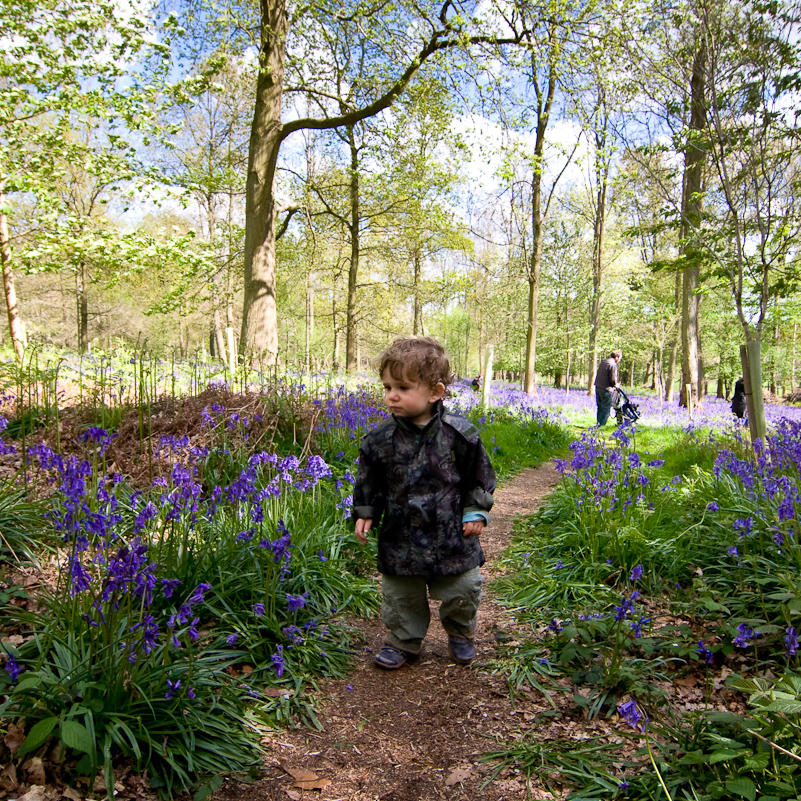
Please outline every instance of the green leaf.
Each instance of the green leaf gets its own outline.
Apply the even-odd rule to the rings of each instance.
[[[795,795],[795,789],[791,784],[779,780],[775,780],[767,783],[766,787],[772,788],[776,793],[785,798]]]
[[[710,755],[708,760],[710,765],[725,761],[741,756],[741,753],[733,750],[723,749],[725,750],[718,751]]]
[[[725,785],[726,789],[737,795],[748,799],[748,801],[755,801],[756,795],[756,785],[750,779],[743,777],[739,777],[726,780]]]
[[[760,708],[766,711],[770,711],[781,712],[790,715],[796,715],[801,714],[801,702],[778,699],[764,706],[760,704]]]
[[[678,764],[689,765],[706,765],[707,760],[700,751],[696,751],[692,752],[689,752],[676,761]]]
[[[30,689],[39,686],[42,681],[41,676],[33,674],[29,675],[24,675],[19,681],[15,688],[15,692]]]
[[[194,801],[204,801],[220,789],[223,783],[223,777],[216,774],[208,783],[201,786],[194,795]]]
[[[744,762],[745,768],[749,770],[760,771],[765,769],[768,765],[770,760],[770,756],[768,752],[760,752],[746,758]]]
[[[52,717],[41,720],[32,727],[18,752],[18,756],[22,756],[35,750],[44,743],[59,721],[58,717]]]
[[[62,722],[61,727],[61,738],[66,745],[72,749],[84,752],[88,754],[93,754],[95,750],[95,743],[84,726],[76,721],[68,720]]]

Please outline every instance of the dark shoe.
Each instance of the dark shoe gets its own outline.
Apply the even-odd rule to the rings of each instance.
[[[383,646],[375,657],[374,661],[380,667],[387,670],[392,670],[400,668],[405,663],[410,656],[407,652],[401,650],[390,646]]]
[[[472,640],[463,637],[451,636],[449,638],[449,648],[450,654],[454,661],[463,665],[469,664],[476,657],[476,651],[475,646]]]

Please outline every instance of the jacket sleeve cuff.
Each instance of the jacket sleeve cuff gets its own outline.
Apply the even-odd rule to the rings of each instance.
[[[476,509],[465,509],[462,518],[462,523],[472,522],[480,520],[484,521],[485,526],[489,524],[490,520],[490,514],[484,511]]]
[[[352,509],[352,515],[353,519],[369,519],[376,521],[380,513],[376,507],[372,506],[354,506]]]

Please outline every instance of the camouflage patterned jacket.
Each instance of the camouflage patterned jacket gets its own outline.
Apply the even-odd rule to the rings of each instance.
[[[432,420],[422,429],[403,418],[392,416],[363,437],[354,494],[353,518],[373,519],[374,526],[381,522],[378,538],[378,570],[386,574],[404,576],[443,576],[460,574],[485,562],[478,536],[464,537],[462,529],[462,514],[477,511],[487,513],[493,505],[492,493],[496,485],[495,474],[476,427],[465,418],[446,411],[440,401],[435,405]]]

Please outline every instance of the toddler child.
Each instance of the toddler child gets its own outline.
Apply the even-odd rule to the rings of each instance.
[[[382,575],[382,619],[389,631],[375,660],[379,668],[396,669],[419,652],[430,621],[428,597],[441,601],[439,616],[448,635],[450,656],[459,664],[468,664],[475,656],[474,638],[482,581],[479,567],[486,561],[478,537],[488,521],[497,479],[476,427],[468,419],[445,410],[442,400],[453,378],[445,351],[436,340],[426,337],[399,338],[375,360],[384,388],[384,400],[392,416],[367,434],[361,444],[353,507],[356,537],[364,544],[368,532],[380,523],[378,538],[378,569]]]

